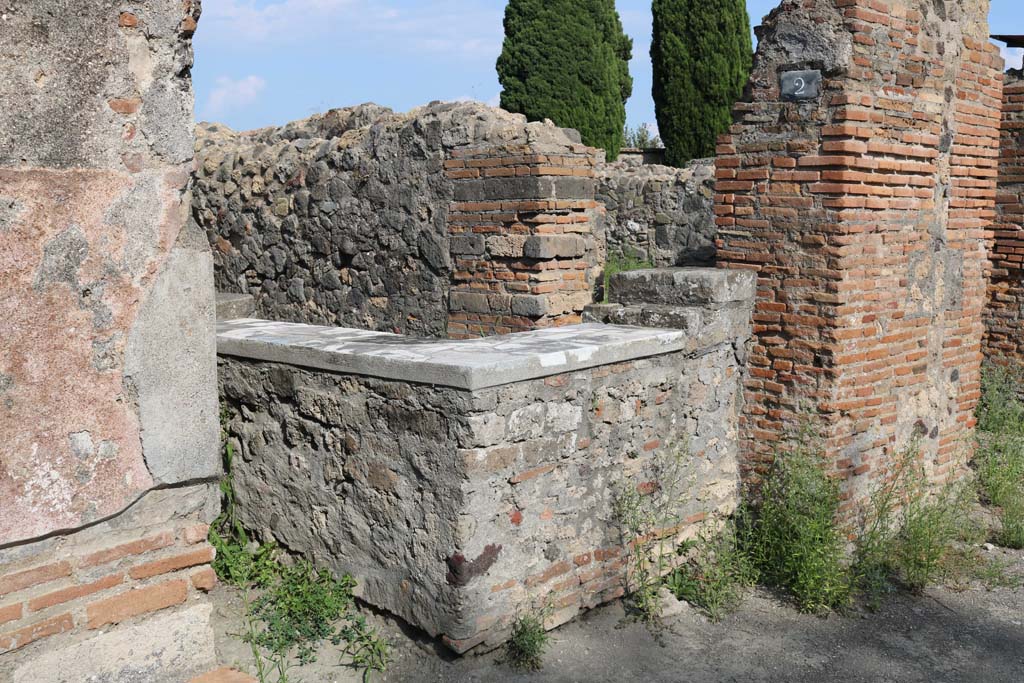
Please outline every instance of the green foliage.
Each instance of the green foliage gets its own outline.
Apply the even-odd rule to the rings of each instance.
[[[578,129],[585,144],[605,149],[609,160],[616,158],[622,145],[625,120],[625,104],[632,92],[632,80],[627,67],[632,55],[632,41],[624,32],[613,0],[509,0],[504,16],[505,38],[502,52],[497,62],[499,80],[503,88],[500,105],[508,111],[523,114],[531,121],[550,119],[560,126]]]
[[[289,567],[279,566],[276,579],[252,602],[250,612],[265,623],[264,629],[246,637],[252,642],[271,653],[272,658],[285,657],[295,648],[299,664],[305,664],[316,660],[315,649],[323,640],[334,637],[337,631],[332,624],[347,614],[354,606],[353,589],[356,582],[348,575],[337,581],[325,570],[316,571],[307,561],[302,560]]]
[[[544,626],[544,614],[528,613],[517,617],[513,625],[511,636],[506,646],[506,661],[511,667],[524,671],[539,671],[543,665],[543,656],[549,645],[550,638]]]
[[[938,491],[931,491],[921,459],[918,444],[914,443],[900,457],[889,479],[872,492],[870,507],[863,516],[856,543],[855,561],[852,569],[855,582],[871,608],[878,609],[886,595],[893,592],[897,582],[917,592],[934,583],[946,573],[945,559],[954,551],[954,543],[964,535],[969,503],[968,488],[958,485],[949,485]]]
[[[609,255],[605,265],[603,279],[604,303],[608,303],[611,279],[616,273],[652,268],[653,264],[641,257],[631,254],[616,254],[614,253]]]
[[[667,539],[675,533],[681,521],[679,510],[693,483],[685,475],[688,453],[684,448],[671,451],[667,450],[657,456],[651,465],[653,481],[643,492],[630,479],[619,484],[612,505],[613,517],[619,527],[623,546],[626,551],[629,603],[636,617],[652,628],[659,626],[662,609],[661,589],[666,586],[665,577],[672,569],[671,561],[675,550]]]
[[[271,674],[276,674],[278,683],[287,683],[289,669],[316,661],[315,649],[325,640],[344,646],[342,655],[350,666],[363,670],[366,681],[371,671],[385,671],[390,656],[389,644],[367,625],[365,617],[357,613],[354,596],[355,580],[347,574],[338,580],[325,570],[316,571],[308,561],[301,560],[289,565],[283,561],[282,554],[274,544],[257,544],[251,540],[237,516],[232,471],[234,452],[230,441],[225,438],[224,457],[225,475],[221,482],[223,511],[211,527],[208,540],[217,549],[213,568],[221,581],[241,590],[245,609],[245,633],[240,637],[250,645],[260,683],[269,683]]]
[[[851,587],[844,549],[844,538],[836,522],[840,499],[839,485],[823,470],[824,457],[815,443],[809,424],[805,426],[784,451],[779,452],[763,483],[760,504],[750,514],[748,527],[742,530],[743,545],[762,581],[792,595],[801,610],[816,613],[846,606],[850,601]]]
[[[1001,545],[1012,548],[1024,548],[1024,405],[1016,396],[1021,383],[1019,374],[1006,368],[987,367],[983,374],[983,392],[978,411],[979,428],[982,432],[975,458],[979,487],[985,501],[1000,509],[1001,529],[994,540]]]
[[[668,575],[666,585],[678,599],[684,600],[704,610],[711,620],[717,622],[739,606],[746,590],[757,581],[757,573],[739,541],[736,519],[731,519],[720,528],[709,525],[702,529],[697,539],[681,545],[678,552],[686,558],[686,562]]]
[[[732,121],[732,108],[741,96],[752,66],[752,40],[745,0],[653,0],[654,27],[651,54],[654,70],[653,92],[659,129],[666,146],[667,164],[681,167],[693,159],[714,156],[717,136],[726,132]]]
[[[659,135],[653,135],[649,124],[645,123],[631,129],[628,125],[624,128],[624,148],[646,149],[659,148],[664,146]]]

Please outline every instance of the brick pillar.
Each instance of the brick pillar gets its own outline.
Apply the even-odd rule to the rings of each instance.
[[[742,430],[748,475],[768,462],[778,441],[807,413],[816,416],[833,469],[847,481],[847,498],[855,498],[872,479],[884,475],[894,455],[919,437],[932,477],[944,480],[967,449],[979,387],[986,232],[993,214],[1001,87],[998,51],[988,43],[987,0],[820,0],[809,2],[786,1],[765,20],[746,102],[737,105],[732,131],[720,140],[716,208],[720,228],[719,259],[725,267],[755,269],[760,276]],[[822,72],[821,93],[816,95],[812,74],[804,74],[803,88],[793,78],[801,70]],[[786,101],[781,90],[784,73],[793,84],[794,101]]]
[[[992,265],[986,321],[985,353],[994,362],[1024,368],[1024,71],[1011,70],[1005,74],[996,216],[992,254]]]
[[[595,150],[579,145],[553,146],[521,145],[505,147],[479,147],[454,149],[445,165],[454,186],[454,200],[448,217],[453,268],[448,329],[451,338],[471,338],[579,323],[583,307],[593,301],[594,282],[603,250],[599,251],[594,232],[598,212],[604,209],[595,200]]]

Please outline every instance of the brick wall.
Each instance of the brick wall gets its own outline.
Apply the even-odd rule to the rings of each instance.
[[[488,336],[580,322],[582,308],[593,301],[595,270],[599,257],[594,230],[599,206],[594,199],[595,151],[580,144],[550,151],[535,145],[455,149],[444,165],[453,182],[455,199],[448,217],[453,269],[447,333],[453,338]]]
[[[1005,74],[996,216],[994,227],[994,241],[991,255],[992,265],[986,321],[985,351],[988,358],[995,362],[1024,367],[1024,72],[1012,70]]]
[[[984,237],[993,213],[1001,88],[999,52],[987,42],[988,1],[858,0],[786,1],[765,20],[748,98],[736,108],[737,122],[719,144],[716,211],[720,228],[719,257],[724,267],[756,269],[760,278],[743,429],[748,475],[765,465],[782,436],[807,413],[816,417],[835,471],[849,481],[848,498],[885,471],[894,454],[919,438],[934,478],[946,478],[967,448],[978,391],[984,297]],[[803,102],[782,102],[780,72],[814,68],[823,72],[822,96]]]
[[[209,591],[217,582],[210,564],[215,552],[206,541],[207,525],[202,523],[182,528],[171,528],[118,544],[67,548],[60,558],[41,565],[32,563],[22,568],[12,565],[0,567],[0,655],[53,635],[104,628],[145,614],[185,603],[199,591]]]
[[[206,541],[208,526],[218,504],[218,487],[212,484],[151,492],[127,512],[90,528],[7,549],[0,556],[0,682],[19,683],[38,680],[77,681],[92,676],[115,680],[130,673],[155,681],[179,681],[212,666],[214,658],[209,622],[211,607],[202,595],[214,587],[217,579],[210,565],[215,551]]]

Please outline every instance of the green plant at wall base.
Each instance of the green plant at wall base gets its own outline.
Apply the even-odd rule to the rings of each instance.
[[[993,540],[1001,545],[1012,548],[1024,548],[1024,405],[1017,397],[1021,382],[1020,373],[1005,368],[991,366],[984,369],[982,384],[982,396],[978,410],[979,441],[974,462],[980,491],[985,501],[998,508],[1002,528]]]
[[[550,638],[544,626],[544,613],[531,613],[517,616],[513,626],[510,638],[506,646],[506,662],[513,668],[524,671],[539,671],[543,665],[543,656],[549,645]]]
[[[855,561],[852,569],[855,582],[871,608],[878,609],[886,595],[894,591],[897,582],[917,592],[934,583],[946,573],[946,559],[954,550],[954,545],[964,534],[970,500],[968,487],[955,483],[935,490],[929,485],[917,443],[912,443],[897,461],[890,477],[872,493],[869,508],[863,516],[856,541]]]
[[[232,469],[234,455],[233,446],[225,436],[224,457],[225,475],[221,483],[223,511],[211,527],[208,539],[217,551],[213,566],[220,580],[239,589],[242,595],[245,631],[240,637],[249,644],[260,683],[269,683],[274,675],[277,683],[287,683],[290,669],[315,661],[317,648],[325,639],[343,647],[341,663],[362,670],[364,679],[368,681],[371,671],[385,671],[390,657],[390,647],[356,610],[354,594],[355,580],[347,575],[337,579],[325,570],[315,570],[308,561],[298,560],[289,564],[281,551],[273,544],[260,545],[252,541],[237,516]]]
[[[746,589],[756,583],[757,573],[738,540],[737,519],[729,519],[722,526],[708,525],[702,528],[697,538],[681,545],[678,552],[686,558],[685,563],[670,573],[666,580],[667,587],[678,599],[686,601],[702,609],[712,621],[717,622],[740,605]],[[744,515],[742,510],[736,513],[738,519]]]
[[[501,107],[507,111],[523,114],[531,121],[550,119],[558,126],[579,130],[583,143],[606,150],[608,161],[616,158],[622,145],[626,102],[632,93],[633,82],[628,69],[632,53],[632,40],[625,34],[613,0],[509,0],[504,15],[505,40],[496,68],[502,88]]]
[[[851,588],[844,548],[844,537],[836,521],[840,500],[839,485],[823,471],[824,458],[808,424],[776,456],[774,464],[762,483],[760,504],[750,514],[750,523],[741,533],[742,543],[762,581],[790,593],[801,610],[817,614],[846,606],[850,603]]]
[[[653,264],[649,261],[641,257],[631,254],[613,254],[609,255],[605,265],[603,279],[603,303],[609,303],[610,287],[611,278],[618,273],[652,268]]]
[[[619,528],[627,562],[627,582],[628,600],[634,614],[649,627],[656,627],[660,622],[662,610],[661,589],[666,586],[666,577],[673,568],[672,562],[676,556],[674,544],[668,539],[677,533],[681,522],[680,511],[693,484],[692,478],[686,477],[686,466],[689,460],[688,452],[684,449],[666,449],[654,457],[651,466],[652,481],[648,482],[643,491],[632,481],[627,479],[619,484],[612,503],[613,517]]]

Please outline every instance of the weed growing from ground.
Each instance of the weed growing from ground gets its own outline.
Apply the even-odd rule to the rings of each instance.
[[[1002,546],[1019,549],[1024,548],[1024,406],[1016,395],[1021,382],[1019,374],[1003,368],[987,367],[983,374],[983,392],[978,411],[979,442],[975,459],[979,488],[984,500],[999,509],[1001,528],[993,540]]]
[[[543,656],[549,645],[550,637],[544,626],[544,614],[532,612],[517,616],[512,629],[511,636],[506,646],[506,660],[509,665],[516,669],[524,671],[539,671],[543,665]]]
[[[854,580],[871,609],[880,607],[886,595],[894,591],[897,582],[918,593],[945,575],[945,559],[953,552],[955,543],[969,533],[966,523],[970,501],[969,487],[952,483],[934,492],[929,485],[917,443],[913,443],[898,459],[889,479],[872,493],[869,507],[863,515],[856,539],[855,561],[853,567]]]
[[[805,425],[777,458],[762,484],[760,502],[749,514],[750,523],[741,536],[745,550],[763,582],[790,594],[802,611],[820,613],[848,605],[851,594],[849,572],[845,558],[844,539],[836,520],[840,501],[839,485],[823,469],[824,458],[814,439],[809,425]]]
[[[347,575],[337,579],[325,570],[317,570],[305,559],[286,564],[282,553],[272,544],[259,545],[251,541],[236,514],[232,469],[234,451],[228,440],[224,448],[224,462],[226,474],[221,483],[223,511],[211,527],[208,539],[217,551],[213,566],[221,581],[241,590],[244,608],[245,632],[240,637],[250,645],[260,683],[269,683],[276,674],[276,683],[287,683],[289,669],[316,661],[316,648],[325,640],[343,646],[343,663],[363,670],[364,681],[374,671],[384,672],[389,660],[389,644],[377,634],[357,612],[353,592],[355,580]]]
[[[685,562],[669,574],[666,580],[667,588],[679,599],[684,600],[702,609],[712,621],[717,622],[740,605],[745,591],[757,581],[757,573],[749,558],[740,546],[737,533],[737,520],[729,519],[720,526],[712,524],[705,525],[695,540],[684,542],[679,549],[679,554],[685,558]]]

